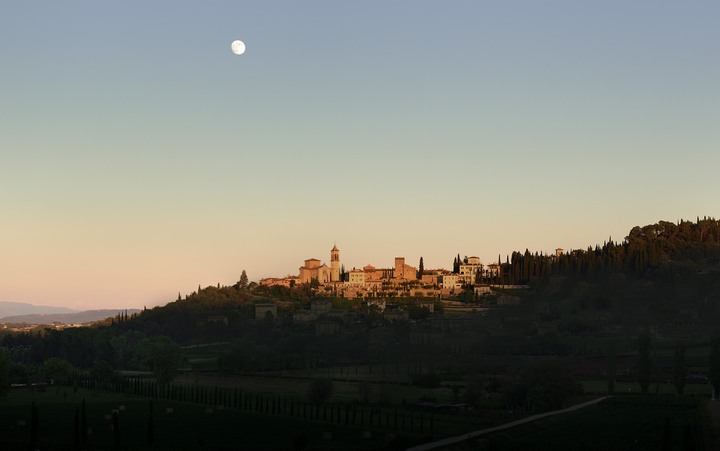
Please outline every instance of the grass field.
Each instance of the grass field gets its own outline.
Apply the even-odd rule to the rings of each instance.
[[[296,408],[294,417],[278,413],[274,415],[158,399],[154,400],[154,446],[147,446],[149,400],[145,397],[83,389],[75,393],[66,388],[54,387],[44,392],[16,389],[0,401],[0,449],[27,449],[30,440],[31,402],[35,401],[39,412],[39,433],[42,449],[72,449],[74,438],[74,415],[83,398],[87,405],[88,449],[115,449],[112,414],[118,412],[121,449],[132,450],[256,449],[274,450],[293,449],[297,437],[307,437],[307,449],[402,449],[415,443],[466,433],[514,420],[502,411],[475,412],[471,415],[453,415],[377,407],[357,406],[357,421],[354,412],[348,423],[349,412],[354,410],[351,403],[341,415],[336,406],[318,410],[316,419],[311,421],[312,413],[299,415],[300,403]],[[702,449],[707,440],[704,410],[707,397],[655,395],[641,396],[621,395],[574,413],[557,416],[468,441],[450,449],[541,450],[570,449],[599,450],[629,449],[648,450],[659,449],[663,437],[665,416],[670,419],[670,436],[677,450],[689,439],[694,449]],[[277,386],[277,380],[264,387],[259,379],[254,387],[269,395]]]
[[[149,401],[145,398],[80,389],[75,395],[69,390],[51,388],[44,392],[32,392],[27,389],[13,390],[6,398],[0,398],[0,427],[4,431],[0,438],[0,449],[27,449],[30,440],[31,404],[34,400],[39,410],[39,435],[42,449],[71,449],[74,442],[74,414],[84,397],[86,401],[87,423],[89,430],[88,447],[92,449],[114,449],[115,443],[112,419],[113,410],[118,412],[121,449],[192,450],[204,448],[213,449],[293,449],[296,437],[301,434],[307,437],[311,449],[386,449],[394,439],[394,434],[389,434],[370,427],[356,428],[283,417],[240,412],[236,410],[212,408],[202,405],[158,400],[154,400],[154,447],[146,447],[149,412]]]
[[[607,392],[607,382],[603,380],[587,380],[581,382],[584,393],[605,395]],[[712,386],[708,384],[686,384],[684,387],[684,395],[704,396],[708,399],[712,396]],[[615,393],[624,395],[629,394],[641,394],[640,385],[636,382],[615,382]],[[648,390],[649,394],[672,395],[676,395],[677,391],[673,384],[663,383],[658,384],[651,383]]]
[[[621,396],[610,398],[596,405],[571,413],[548,418],[485,436],[475,438],[448,448],[455,451],[466,450],[548,450],[582,450],[591,451],[624,450],[653,451],[661,449],[664,436],[672,443],[672,449],[712,449],[706,432],[711,427],[706,408],[706,399],[701,398],[648,395],[650,396]],[[669,429],[664,428],[666,416],[669,422]]]
[[[311,378],[291,377],[241,376],[220,375],[210,373],[197,375],[190,374],[178,377],[173,383],[189,385],[198,383],[210,387],[237,388],[259,394],[269,394],[292,397],[302,401],[307,400],[307,393]],[[425,400],[448,403],[462,402],[462,399],[454,397],[451,387],[424,388],[407,385],[373,382],[368,382],[368,397],[371,402],[391,403],[397,405],[405,403],[412,404]],[[334,389],[329,401],[333,403],[363,401],[359,381],[350,381],[334,380],[333,385]]]

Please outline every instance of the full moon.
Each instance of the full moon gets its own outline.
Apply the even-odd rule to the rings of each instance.
[[[244,43],[240,40],[236,40],[231,43],[231,49],[234,54],[239,55],[243,54],[245,51],[246,47]]]

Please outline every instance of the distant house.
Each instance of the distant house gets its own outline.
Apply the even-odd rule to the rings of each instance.
[[[440,279],[442,275],[440,271],[433,271],[427,274],[427,272],[421,275],[421,280],[422,284],[427,285],[439,286],[441,284]]]
[[[422,300],[417,302],[418,307],[422,308],[426,308],[428,309],[430,313],[434,313],[434,302],[432,301],[426,300]]]
[[[365,286],[365,270],[354,269],[349,272],[349,285],[354,286]]]
[[[315,320],[317,317],[314,313],[307,311],[302,311],[297,313],[293,314],[293,321],[297,323],[307,323]]]
[[[196,327],[200,329],[208,327],[227,326],[228,324],[228,320],[226,316],[221,315],[217,316],[210,316],[205,320],[198,320],[196,323]]]
[[[461,263],[459,267],[459,279],[462,284],[474,284],[479,274],[481,274],[483,270],[483,266],[480,262],[479,257],[474,256],[472,257],[468,257],[465,262]]]
[[[265,278],[260,280],[260,285],[269,287],[276,286],[280,286],[291,287],[295,285],[299,285],[299,277],[289,275],[283,278]]]
[[[386,300],[382,299],[371,299],[373,300],[368,300],[367,304],[369,309],[373,305],[377,306],[380,311],[380,312],[384,312],[386,307]]]
[[[521,304],[521,298],[517,296],[505,295],[498,297],[497,302],[497,306],[519,305]]]
[[[340,329],[340,325],[338,322],[331,320],[318,320],[315,324],[315,330],[316,336],[327,335],[333,335],[337,333]]]
[[[228,325],[228,320],[226,316],[222,315],[218,315],[214,316],[209,316],[207,320],[207,323],[213,323],[217,324]]]
[[[311,312],[318,316],[318,317],[328,313],[332,310],[332,304],[330,300],[324,299],[314,300],[311,303]]]
[[[404,310],[398,309],[392,310],[386,310],[383,315],[384,319],[391,322],[400,321],[407,321],[409,318],[409,312]]]
[[[445,274],[441,276],[442,278],[441,283],[443,289],[458,289],[462,288],[462,282],[458,274]]]
[[[415,404],[418,407],[425,410],[429,410],[447,412],[465,412],[471,409],[470,405],[466,403],[451,404],[447,404],[434,402],[423,401]]]
[[[256,303],[255,306],[255,319],[264,319],[269,311],[273,317],[277,317],[277,304],[271,303]]]
[[[331,319],[338,320],[335,322],[338,322],[345,323],[349,321],[349,312],[345,310],[331,310],[325,315],[327,319]]]

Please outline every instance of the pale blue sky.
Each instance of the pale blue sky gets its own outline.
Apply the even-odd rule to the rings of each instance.
[[[3,237],[0,241],[0,299],[81,307],[131,307],[162,304],[201,285],[234,283],[245,268],[251,279],[295,273],[306,257],[329,258],[329,249],[337,242],[345,266],[390,266],[397,255],[414,265],[423,255],[426,267],[450,267],[455,254],[480,256],[485,263],[516,250],[551,251],[556,247],[583,248],[611,237],[621,241],[632,226],[706,215],[718,217],[720,120],[720,2],[528,1],[482,2],[363,1],[154,2],[17,2],[4,4],[0,13],[0,125],[0,197]],[[248,49],[241,57],[229,52],[233,39],[243,39]]]

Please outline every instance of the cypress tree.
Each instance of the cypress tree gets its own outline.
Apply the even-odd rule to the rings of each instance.
[[[713,398],[720,396],[720,334],[716,333],[711,340],[709,370],[710,381],[713,387]]]
[[[245,270],[243,270],[240,277],[239,283],[239,287],[244,290],[247,289],[248,283],[248,277]]]
[[[115,411],[112,415],[113,433],[115,448],[115,449],[119,450],[120,448],[120,441],[119,420],[119,416],[117,412]]]
[[[31,407],[31,435],[30,439],[33,449],[39,449],[39,415],[37,407],[33,400]]]
[[[88,426],[87,426],[86,403],[84,397],[81,402],[80,413],[80,430],[81,444],[84,448],[87,443],[87,432]]]
[[[690,423],[688,423],[685,428],[683,436],[683,451],[691,451],[696,449],[695,445],[694,447],[693,431]]]
[[[80,450],[80,435],[81,437],[80,430],[80,420],[79,407],[76,407],[74,417],[74,447],[75,451]]]
[[[638,381],[641,387],[642,394],[647,394],[650,381],[651,364],[650,355],[650,337],[646,334],[639,336],[638,339]]]
[[[683,395],[684,388],[687,376],[687,365],[685,357],[685,348],[684,343],[678,342],[675,349],[674,366],[673,382],[679,396]]]
[[[661,445],[661,451],[672,451],[672,433],[670,419],[668,416],[665,416],[664,421],[663,433]]]
[[[617,362],[615,347],[614,341],[613,343],[612,341],[608,343],[606,361],[606,373],[608,394],[614,394],[615,382],[615,378]]]
[[[154,440],[154,423],[153,412],[154,408],[152,399],[149,402],[149,413],[147,429],[147,445],[152,447]]]

